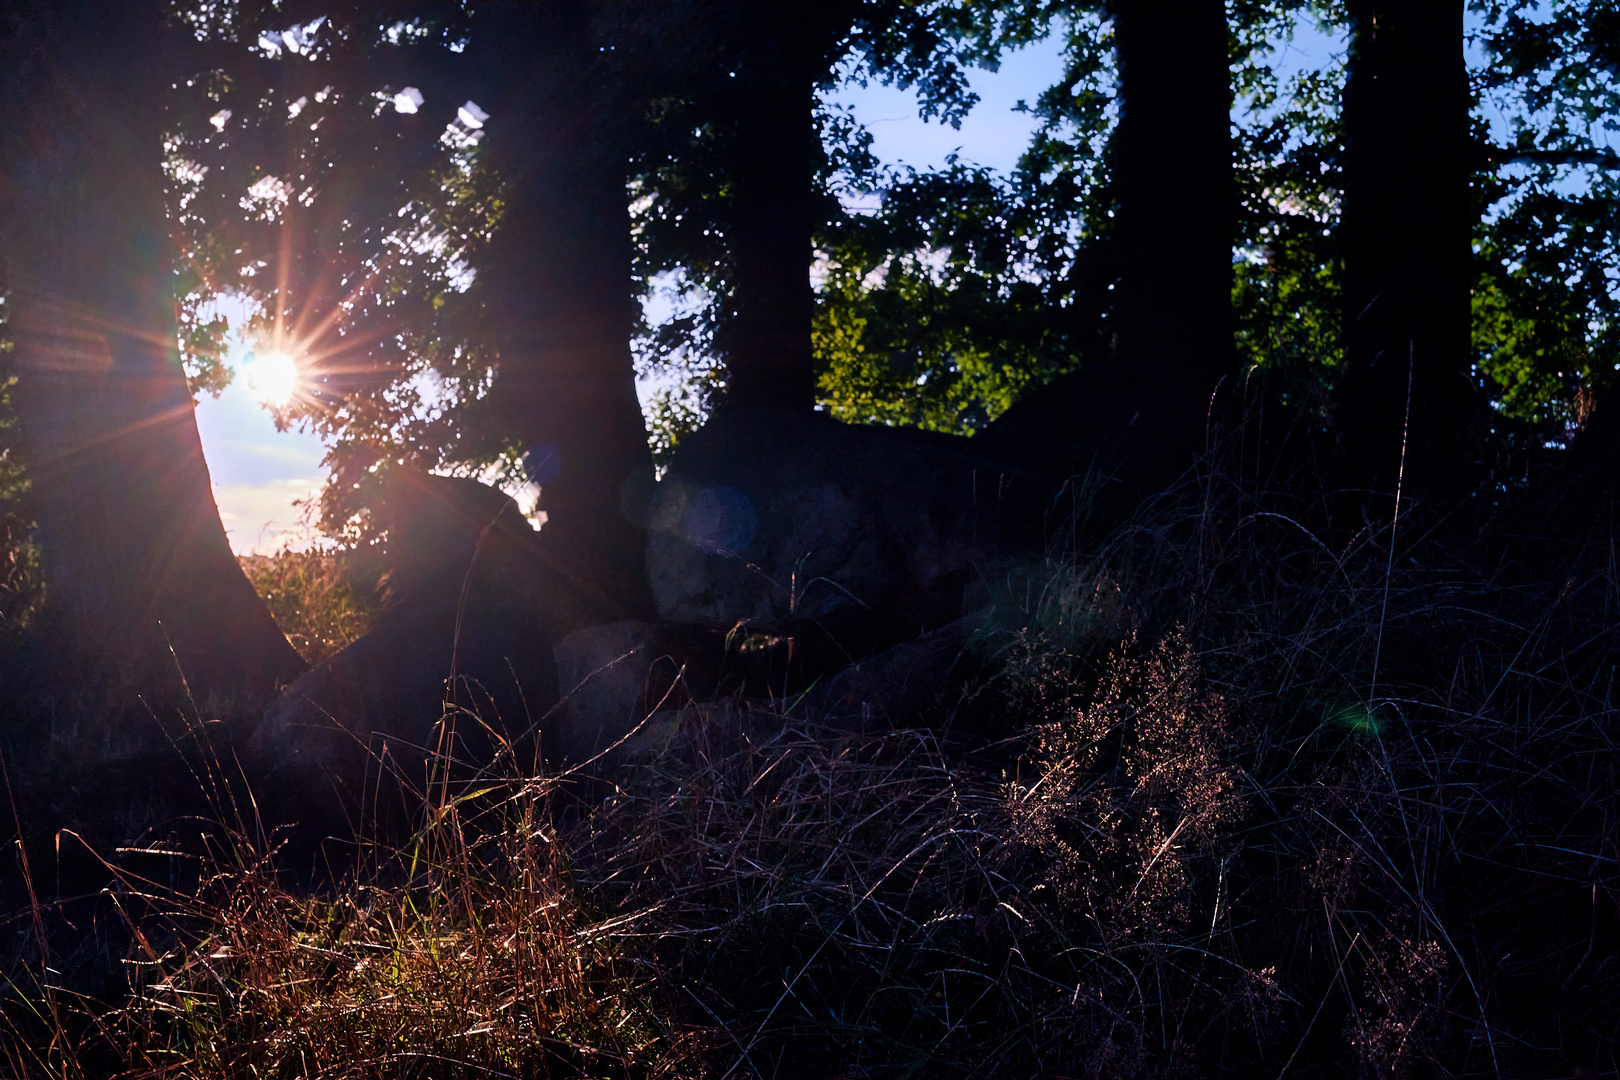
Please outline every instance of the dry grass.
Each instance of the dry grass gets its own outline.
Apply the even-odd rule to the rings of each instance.
[[[1186,1041],[1266,990],[1262,981],[1210,952],[1196,897],[1220,863],[1221,823],[1234,817],[1229,781],[1200,744],[1187,748],[1158,740],[1160,733],[1210,719],[1189,654],[1169,648],[1152,653],[1149,685],[1117,687],[1115,718],[1140,728],[1118,768],[1094,769],[1096,744],[1121,733],[1105,720],[1066,743],[1055,725],[1035,736],[1040,748],[1021,774],[1006,776],[999,764],[1019,760],[1005,745],[965,759],[933,733],[911,730],[855,738],[766,714],[697,731],[666,760],[659,782],[609,798],[590,818],[580,873],[596,893],[633,906],[659,901],[655,956],[698,997],[734,1039],[721,1071],[733,1075],[1130,1075],[1165,1059],[1155,1037],[1170,1027]],[[1189,807],[1175,780],[1197,774],[1200,805]],[[1116,815],[1103,836],[1088,817],[1100,805]]]
[[[557,864],[555,841],[535,818],[538,793],[521,789],[495,812],[515,815],[501,829],[477,837],[483,850],[469,850],[459,808],[450,806],[419,840],[403,884],[391,887],[359,882],[328,897],[304,898],[279,886],[267,861],[210,877],[167,916],[208,930],[183,947],[145,957],[151,977],[109,1022],[108,1037],[138,1050],[134,1076],[493,1076],[662,1075],[681,1059],[682,1037],[657,1003],[659,987],[616,943],[634,916],[601,920],[584,907]]]
[[[662,755],[598,781],[526,775],[422,799],[421,832],[315,895],[289,887],[279,852],[243,823],[184,849],[197,872],[170,890],[121,870],[111,879],[129,923],[128,1000],[103,1006],[31,989],[10,1012],[14,1032],[86,1031],[114,1068],[139,1076],[997,1076],[1020,1077],[1617,1075],[1620,1064],[1620,720],[1612,697],[1620,582],[1604,542],[1529,558],[1402,523],[1328,542],[1308,503],[1214,474],[1148,507],[1123,528],[1039,565],[1009,568],[985,589],[1002,608],[978,642],[992,672],[931,729],[868,733],[764,704],[692,708]],[[5,1047],[18,1075],[72,1075],[73,1051],[16,1036]]]
[[[314,550],[301,552],[284,550],[270,556],[254,555],[240,557],[243,569],[294,648],[311,667],[320,664],[370,629],[378,607],[375,585],[368,586],[351,567],[352,558],[347,552]]]
[[[332,888],[317,892],[289,887],[277,846],[237,817],[235,829],[207,828],[189,843],[121,850],[122,861],[107,867],[113,881],[110,900],[127,929],[127,998],[111,1008],[51,986],[47,961],[31,1017],[12,1017],[13,1036],[3,1058],[13,1075],[169,1077],[542,1077],[674,1075],[704,1047],[703,1032],[679,1025],[656,972],[621,945],[643,919],[637,913],[604,914],[588,905],[570,879],[566,854],[550,824],[551,783],[491,784],[452,798],[442,791],[426,803],[429,819],[408,843],[374,856]],[[179,885],[136,873],[129,864],[154,857],[195,868]],[[223,782],[213,773],[204,777],[225,817],[237,811]]]

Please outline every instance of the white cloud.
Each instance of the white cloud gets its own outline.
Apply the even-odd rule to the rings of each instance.
[[[278,431],[270,414],[255,401],[245,378],[238,378],[217,399],[204,395],[197,405],[196,420],[218,507],[233,549],[239,554],[268,553],[289,544],[297,548],[308,547],[314,540],[314,531],[302,522],[302,509],[292,504],[316,494],[326,479],[321,463],[325,448],[315,435],[300,430]],[[227,298],[216,307],[232,321],[233,331],[229,361],[238,370],[248,348],[238,333],[251,314],[241,301]]]
[[[306,519],[302,508],[293,505],[296,500],[312,500],[319,490],[321,477],[299,477],[254,484],[214,485],[215,499],[232,548],[238,554],[267,554],[284,547],[302,550],[312,545],[319,537]]]

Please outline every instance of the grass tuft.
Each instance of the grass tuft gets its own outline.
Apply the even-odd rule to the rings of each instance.
[[[124,930],[76,931],[124,961],[118,992],[72,996],[56,978],[68,905],[37,904],[13,921],[37,943],[8,967],[6,1064],[18,1076],[825,1076],[829,1077],[1558,1076],[1620,1074],[1620,717],[1613,693],[1620,593],[1608,539],[1525,555],[1523,546],[1429,528],[1421,515],[1330,541],[1311,500],[1233,472],[1211,472],[1148,506],[1117,530],[986,578],[977,683],[942,697],[933,727],[872,732],[770,701],[690,704],[660,751],[598,780],[521,771],[419,796],[415,835],[310,888],[290,852],[222,806],[215,826],[164,821],[106,869],[98,911]]]
[[[370,630],[379,607],[375,583],[367,584],[353,566],[355,560],[351,552],[315,550],[303,551],[283,550],[271,555],[250,555],[239,558],[246,574],[296,651],[310,665],[315,667]]]

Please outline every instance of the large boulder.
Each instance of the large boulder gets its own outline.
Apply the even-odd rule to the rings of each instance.
[[[779,729],[784,724],[802,724],[822,734],[863,734],[949,719],[953,707],[962,704],[962,687],[981,670],[982,643],[976,640],[988,624],[985,613],[977,612],[860,661],[813,685],[805,692],[778,699],[725,696],[661,708],[637,722],[611,751],[614,764],[653,762],[666,753],[701,757],[706,750],[723,755],[736,746],[739,737],[750,730]]]
[[[649,677],[655,655],[659,652],[656,627],[633,619],[611,623],[581,628],[562,637],[553,648],[560,704],[544,727],[542,746],[546,757],[557,764],[577,764],[587,762],[606,752],[644,721]]]
[[[963,683],[979,669],[979,651],[973,647],[975,637],[987,623],[985,612],[975,613],[864,659],[818,683],[794,705],[800,714],[830,726],[863,731],[907,726],[928,721],[960,693]]]
[[[1009,550],[1029,549],[1041,544],[1040,491],[1010,469],[975,453],[971,440],[917,430],[846,425],[819,414],[782,413],[760,410],[722,410],[681,444],[651,503],[646,571],[659,616],[666,621],[765,633],[846,616],[892,627],[891,642],[960,618],[963,594],[977,567]]]
[[[388,603],[372,631],[285,688],[257,725],[247,744],[268,792],[284,801],[276,816],[328,820],[372,811],[379,790],[397,804],[400,788],[421,787],[433,775],[472,776],[513,756],[517,765],[532,765],[540,754],[593,744],[583,727],[617,710],[622,689],[604,693],[601,684],[587,686],[572,713],[558,691],[558,647],[577,666],[589,662],[589,627],[623,622],[625,612],[581,575],[529,524],[509,497],[475,481],[396,470],[374,511],[387,532]],[[618,645],[612,633],[598,643],[604,651]]]
[[[1242,397],[1236,377],[1205,389],[1194,381],[1178,387],[1164,369],[1114,360],[1066,373],[1045,386],[1024,395],[975,438],[983,453],[1042,475],[1049,490],[1059,484],[1078,482],[1087,512],[1111,522],[1123,519],[1144,499],[1164,491],[1193,468],[1198,457],[1214,445],[1222,430],[1238,421]]]
[[[468,777],[495,760],[502,746],[518,738],[558,699],[551,647],[555,637],[537,614],[516,608],[459,610],[455,605],[437,605],[393,613],[363,637],[288,686],[267,711],[248,744],[272,795],[286,801],[276,818],[371,816],[369,801],[381,789],[392,803],[399,788],[425,790],[430,777]]]

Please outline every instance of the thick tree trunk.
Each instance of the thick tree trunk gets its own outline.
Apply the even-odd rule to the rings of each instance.
[[[46,569],[48,604],[66,620],[77,646],[111,678],[111,703],[130,691],[171,701],[182,673],[197,699],[262,694],[304,667],[239,568],[220,522],[177,349],[172,258],[161,188],[162,32],[157,2],[80,3],[40,4],[28,38],[11,41],[12,61],[24,66],[30,98],[9,103],[4,219],[17,376],[16,397]]]
[[[1470,366],[1470,287],[1471,231],[1475,218],[1469,184],[1469,96],[1463,45],[1464,0],[1352,0],[1350,69],[1342,104],[1346,139],[1343,212],[1339,233],[1343,258],[1343,310],[1346,356],[1339,398],[1338,441],[1347,484],[1388,506],[1404,471],[1404,492],[1446,498],[1466,493],[1478,453],[1480,405]]]
[[[779,5],[736,4],[737,70],[729,82],[731,203],[726,228],[731,292],[715,342],[728,367],[726,405],[806,412],[814,408],[816,392],[810,333],[815,301],[809,277],[817,201],[816,170],[821,149],[814,120],[815,86],[827,73],[856,9],[851,0],[796,1]]]
[[[500,357],[493,397],[504,428],[521,443],[548,517],[543,532],[576,560],[580,569],[632,610],[645,606],[643,519],[635,504],[649,495],[653,465],[636,391],[630,341],[635,324],[626,156],[611,136],[589,22],[594,4],[571,0],[547,5],[509,3],[480,6],[474,45],[486,74],[492,150],[504,183],[505,210],[480,283],[488,291]]]
[[[1117,200],[1113,242],[1117,272],[1111,313],[1115,359],[1153,371],[1169,395],[1186,396],[1206,405],[1216,383],[1230,371],[1234,356],[1231,319],[1232,251],[1237,209],[1232,167],[1228,33],[1222,0],[1115,0],[1112,6],[1121,98],[1114,173]]]
[[[1228,34],[1222,0],[1114,0],[1110,5],[1120,83],[1120,113],[1113,164],[1114,226],[1108,245],[1113,277],[1108,314],[1112,359],[1071,373],[1020,401],[985,431],[986,449],[1061,479],[1093,470],[1120,483],[1109,495],[1112,513],[1168,486],[1189,469],[1208,444],[1211,397],[1235,364],[1231,313],[1232,253],[1237,208],[1232,168]]]
[[[808,412],[816,402],[810,332],[815,300],[809,277],[813,227],[813,171],[817,137],[812,121],[813,87],[807,43],[792,36],[804,32],[785,19],[779,30],[760,34],[738,74],[732,204],[727,230],[732,290],[715,342],[728,367],[727,405]]]

